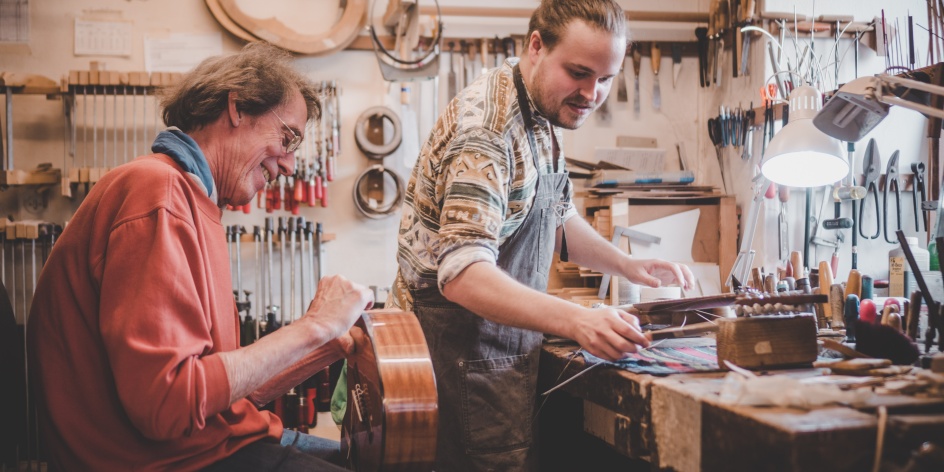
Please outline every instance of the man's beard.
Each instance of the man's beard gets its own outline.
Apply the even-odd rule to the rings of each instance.
[[[550,99],[548,99],[543,87],[541,85],[541,76],[535,76],[533,96],[534,101],[539,113],[543,116],[554,126],[566,129],[573,130],[577,129],[585,122],[586,118],[596,110],[599,106],[583,100],[579,93],[575,93],[563,100],[560,104],[556,104]],[[563,115],[569,112],[566,108],[570,104],[580,107],[590,106],[593,108],[585,115],[580,116],[569,122],[564,122]]]

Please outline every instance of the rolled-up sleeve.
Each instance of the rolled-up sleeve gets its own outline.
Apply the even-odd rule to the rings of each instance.
[[[485,261],[493,264],[497,262],[500,231],[508,208],[508,194],[510,161],[506,154],[504,139],[496,133],[480,128],[475,128],[457,135],[444,155],[442,174],[443,203],[440,218],[438,264],[439,262],[438,283],[440,290],[472,263]]]

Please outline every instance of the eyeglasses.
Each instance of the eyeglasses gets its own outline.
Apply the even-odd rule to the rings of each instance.
[[[292,153],[297,150],[302,141],[303,137],[297,134],[272,110],[272,114],[276,116],[285,128],[291,135],[291,139],[287,136],[283,135],[282,143],[285,153]]]

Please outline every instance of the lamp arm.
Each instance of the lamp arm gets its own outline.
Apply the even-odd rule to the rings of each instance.
[[[917,111],[927,116],[938,118],[944,118],[944,110],[939,109],[902,99],[894,95],[886,94],[885,90],[890,85],[897,85],[939,96],[944,96],[944,87],[925,83],[920,81],[895,76],[885,75],[878,75],[877,77],[882,86],[883,92],[879,100],[887,104],[891,104]]]
[[[905,100],[892,95],[883,95],[880,100],[888,104],[899,106],[919,112],[926,116],[944,119],[944,110],[939,109]]]

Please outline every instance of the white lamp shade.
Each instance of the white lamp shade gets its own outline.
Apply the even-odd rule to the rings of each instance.
[[[790,96],[791,121],[776,134],[767,147],[761,169],[764,176],[771,181],[781,185],[793,187],[815,187],[831,184],[848,175],[849,169],[841,142],[828,136],[814,126],[812,119],[823,105],[818,91],[808,86],[802,86],[793,91]]]

